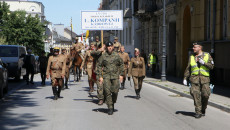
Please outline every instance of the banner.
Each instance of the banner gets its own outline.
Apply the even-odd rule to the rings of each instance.
[[[81,11],[81,24],[82,30],[123,30],[123,11],[121,10],[102,10],[100,11]]]

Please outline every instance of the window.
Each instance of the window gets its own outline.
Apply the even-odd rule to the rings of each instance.
[[[206,31],[205,34],[206,32],[205,36],[207,36],[205,38],[207,41],[210,40],[210,18],[211,12],[210,14],[211,11],[210,0],[206,0],[206,5],[205,3],[206,7],[206,11],[205,9],[206,13],[205,22],[206,26],[205,24]]]
[[[227,15],[228,11],[228,0],[224,0],[223,3],[223,39],[226,40],[227,38],[227,17],[228,13]]]

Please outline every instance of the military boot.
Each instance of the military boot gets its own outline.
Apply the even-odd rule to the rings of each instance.
[[[108,115],[113,115],[113,109],[108,109]]]
[[[101,98],[98,103],[98,105],[103,105],[103,100]]]
[[[197,114],[196,112],[195,117],[197,119],[198,119],[202,117],[202,114]]]
[[[54,98],[54,100],[57,100],[58,98],[57,92],[57,88],[56,87],[52,87]]]
[[[202,116],[205,116],[205,110],[202,110]]]
[[[63,88],[59,86],[58,89],[57,95],[59,99],[60,98],[60,94],[62,89]]]
[[[138,88],[136,91],[135,89],[136,95],[136,99],[139,100],[140,96],[138,92]]]
[[[121,88],[119,89],[124,90],[124,83],[125,82],[121,83]]]
[[[68,85],[67,82],[69,81],[66,81],[65,85],[65,89],[68,89]]]

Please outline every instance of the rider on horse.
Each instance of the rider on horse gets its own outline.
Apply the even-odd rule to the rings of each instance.
[[[73,43],[73,50],[74,48],[76,52],[81,56],[81,57],[83,61],[83,56],[81,52],[84,48],[84,44],[77,41],[80,39],[77,37],[75,39],[76,41],[74,45]]]

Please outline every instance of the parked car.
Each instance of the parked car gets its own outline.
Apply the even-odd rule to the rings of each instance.
[[[7,64],[7,66],[9,77],[13,77],[17,80],[20,80],[20,77],[24,75],[26,75],[26,70],[27,69],[23,68],[23,64],[24,64],[23,60],[26,54],[26,48],[22,46],[16,45],[0,45],[0,56],[3,62]]]
[[[0,100],[4,95],[4,93],[7,93],[8,89],[8,72],[6,66],[7,68],[7,64],[3,63],[0,57]]]

